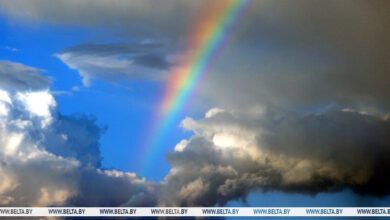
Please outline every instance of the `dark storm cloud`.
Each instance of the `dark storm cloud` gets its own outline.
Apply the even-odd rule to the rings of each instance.
[[[0,60],[0,87],[8,89],[23,90],[37,90],[46,89],[49,87],[50,81],[49,79],[41,75],[42,70],[32,67],[26,66],[20,63],[13,62],[4,60]]]
[[[133,174],[114,170],[100,170],[86,169],[81,171],[75,180],[79,185],[79,193],[68,200],[67,203],[76,206],[104,206],[109,207],[122,206],[126,204],[129,206],[152,206],[156,205],[156,199],[155,184],[141,179],[137,176]]]
[[[209,3],[209,1],[203,0],[199,1],[185,0],[178,1],[176,0],[167,0],[157,3],[152,0],[135,0],[131,1],[123,0],[115,0],[111,1],[103,0],[89,0],[81,2],[76,0],[61,1],[56,3],[46,0],[39,0],[34,2],[23,0],[17,0],[11,2],[0,0],[0,10],[6,15],[23,22],[40,22],[45,21],[54,24],[66,24],[68,25],[117,28],[133,36],[139,34],[138,32],[149,33],[153,33],[157,35],[174,36],[181,34],[190,27],[192,20],[197,17],[205,4]],[[24,19],[28,16],[28,20]]]
[[[237,108],[258,103],[302,110],[307,108],[331,103],[337,105],[364,108],[368,106],[375,108],[389,108],[388,96],[390,86],[389,71],[390,31],[387,27],[390,22],[390,3],[385,0],[365,1],[367,0],[347,1],[330,0],[326,1],[316,0],[308,2],[301,0],[290,2],[279,0],[259,0],[252,3],[248,11],[240,20],[221,58],[200,91],[215,105]],[[33,2],[19,0],[17,1],[0,1],[0,7],[5,15],[25,21],[30,20],[76,25],[113,27],[122,31],[132,27],[153,30],[151,38],[170,42],[169,48],[178,48],[178,44],[185,42],[187,35],[197,20],[200,12],[207,8],[210,2],[170,0],[157,4],[153,1],[106,1],[102,0],[90,2],[61,1],[55,6],[51,1],[43,0]],[[124,32],[122,37],[131,39],[138,31]],[[165,62],[159,59],[154,67],[165,67]],[[114,72],[118,69],[106,69],[110,71]],[[102,72],[94,75],[107,75]]]
[[[390,22],[390,3],[386,1],[355,1],[351,2],[337,1],[304,1],[298,0],[293,2],[279,1],[255,1],[253,6],[238,27],[234,39],[226,51],[203,91],[205,96],[210,94],[220,105],[238,108],[243,105],[250,105],[254,103],[259,103],[302,111],[327,104],[363,108],[368,106],[388,111],[390,106],[387,96],[390,92],[390,62],[387,61],[390,56],[390,31],[387,27]],[[228,74],[223,83],[217,83]]]
[[[90,82],[90,79],[102,79],[110,82],[117,83],[121,80],[125,80],[129,81],[134,80],[157,80],[161,79],[165,76],[164,72],[168,70],[172,64],[167,58],[169,54],[164,47],[160,44],[150,42],[142,43],[122,43],[100,44],[83,44],[63,49],[61,53],[54,55],[57,57],[63,62],[71,68],[77,70],[82,77],[84,84],[88,86]]]
[[[357,193],[381,196],[388,195],[390,191],[387,186],[390,182],[390,120],[356,112],[344,111],[333,111],[322,114],[312,114],[304,117],[292,116],[288,116],[278,120],[274,120],[268,123],[267,130],[267,134],[259,136],[259,144],[267,151],[277,154],[285,154],[292,158],[296,158],[302,160],[317,161],[322,164],[333,164],[335,170],[328,170],[329,174],[318,172],[313,174],[311,182],[305,187],[301,186],[301,190],[315,193],[321,190],[334,187],[338,185],[351,188]],[[294,185],[290,188],[294,189]]]
[[[379,196],[385,196],[390,194],[388,187],[390,183],[390,120],[350,111],[331,111],[321,114],[313,114],[305,116],[287,114],[282,117],[276,117],[272,114],[266,114],[261,118],[250,120],[238,117],[228,113],[222,113],[197,121],[188,118],[182,123],[185,128],[193,130],[196,134],[185,144],[185,148],[168,154],[167,158],[173,168],[163,184],[161,204],[199,206],[225,205],[230,200],[245,199],[248,194],[255,191],[282,191],[290,193],[300,193],[314,195],[321,192],[334,192],[349,188],[359,194]],[[217,137],[224,137],[222,143]]]
[[[169,154],[167,158],[173,169],[166,179],[161,191],[160,205],[185,206],[204,206],[225,205],[229,200],[245,199],[249,193],[267,186],[277,186],[280,182],[281,177],[277,170],[272,169],[272,167],[259,165],[249,157],[245,156],[239,159],[234,157],[235,151],[225,151],[215,148],[213,143],[202,138],[198,137],[193,137],[183,152],[177,152]]]

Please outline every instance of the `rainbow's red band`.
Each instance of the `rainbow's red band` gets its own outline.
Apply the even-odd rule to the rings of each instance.
[[[160,145],[172,124],[176,116],[186,103],[189,97],[202,77],[207,71],[208,67],[217,54],[219,50],[225,46],[226,39],[229,34],[231,28],[238,19],[242,13],[249,4],[250,0],[224,0],[222,1],[212,1],[211,5],[207,5],[207,10],[203,13],[190,34],[190,38],[186,52],[176,66],[173,68],[166,87],[166,91],[159,108],[158,120],[152,132],[154,133],[150,146],[147,146],[147,160],[150,152],[155,151],[156,147]]]

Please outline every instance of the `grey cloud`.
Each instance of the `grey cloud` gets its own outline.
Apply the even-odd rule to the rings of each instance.
[[[0,197],[3,205],[43,206],[62,205],[93,206],[202,206],[225,205],[229,200],[245,199],[249,193],[257,191],[272,191],[276,190],[291,193],[303,193],[313,195],[320,192],[333,192],[348,188],[357,193],[378,196],[389,195],[390,173],[389,166],[390,140],[388,136],[390,129],[390,123],[387,117],[358,112],[351,109],[326,111],[322,113],[301,115],[290,112],[279,112],[264,109],[253,114],[246,114],[251,111],[231,112],[220,109],[213,109],[206,113],[205,118],[197,120],[186,118],[182,123],[183,128],[194,132],[193,136],[167,155],[167,160],[173,168],[161,183],[148,182],[135,174],[114,170],[105,170],[100,167],[99,137],[105,129],[96,125],[96,119],[84,115],[64,116],[58,113],[54,107],[55,103],[47,102],[51,114],[36,114],[25,105],[30,96],[19,93],[35,93],[30,91],[20,91],[2,91],[0,119],[0,176],[3,182],[0,186]]]
[[[168,174],[162,187],[162,195],[159,202],[160,205],[185,206],[204,206],[225,205],[229,200],[245,199],[249,193],[267,186],[276,186],[280,181],[280,177],[278,172],[270,167],[259,165],[248,157],[244,157],[240,159],[235,158],[234,154],[238,152],[230,151],[224,151],[213,148],[213,143],[200,138],[193,138],[187,146],[185,151],[169,154],[167,158],[168,162],[172,165],[172,172]]]
[[[72,69],[77,70],[82,77],[84,85],[89,86],[91,79],[102,79],[113,83],[117,83],[123,80],[129,81],[134,80],[160,80],[164,78],[166,74],[166,72],[172,64],[168,61],[166,49],[160,44],[154,43],[113,43],[111,44],[84,44],[66,48],[61,53],[54,55],[58,58]]]
[[[162,48],[162,44],[152,43],[111,43],[109,44],[82,44],[70,47],[63,49],[63,53],[70,53],[81,56],[82,55],[108,56],[122,54],[120,55],[136,54],[154,51]]]
[[[374,116],[348,111],[330,111],[320,114],[312,114],[304,116],[300,116],[290,113],[277,116],[270,112],[256,118],[239,116],[228,112],[220,112],[209,117],[195,121],[189,118],[183,121],[184,128],[192,130],[196,133],[189,141],[185,143],[185,147],[168,154],[167,159],[172,167],[162,186],[163,192],[159,202],[164,205],[177,205],[200,206],[223,205],[232,200],[245,199],[248,194],[255,191],[281,191],[291,193],[300,193],[314,195],[321,192],[334,192],[349,188],[359,194],[379,196],[385,196],[390,194],[388,187],[390,183],[389,174],[390,139],[388,137],[390,130],[390,120]]]
[[[186,31],[207,1],[194,1],[186,0],[182,1],[172,0],[157,3],[152,0],[138,0],[132,1],[120,0],[108,1],[104,0],[79,2],[75,0],[66,1],[62,1],[54,3],[46,0],[40,0],[33,3],[23,0],[18,0],[12,2],[4,1],[0,1],[0,9],[4,14],[21,21],[26,22],[37,22],[46,21],[44,22],[83,26],[118,27],[123,31],[131,33],[133,36],[139,32],[149,33],[157,33],[160,35],[176,36],[182,34]],[[137,33],[133,32],[137,29]]]
[[[33,67],[22,65],[24,64],[4,60],[0,60],[0,87],[2,88],[18,90],[37,90],[46,89],[49,87],[50,81],[47,77],[45,77],[40,74],[43,70],[38,69]]]
[[[136,56],[134,59],[135,63],[152,68],[159,69],[168,69],[171,65],[171,63],[167,61],[167,59],[162,56],[158,54],[145,54],[147,55]]]
[[[390,87],[388,74],[390,67],[388,61],[390,32],[387,26],[390,21],[388,10],[390,5],[386,0],[342,2],[336,0],[324,1],[317,0],[309,2],[298,0],[292,2],[268,0],[254,1],[247,12],[242,18],[230,36],[230,40],[220,58],[216,60],[216,65],[211,71],[201,88],[202,98],[210,100],[212,105],[222,106],[228,109],[246,107],[254,103],[302,110],[317,108],[328,104],[359,108],[375,108],[385,112],[389,107],[387,96]],[[5,14],[13,18],[81,25],[107,26],[123,30],[136,26],[154,30],[156,34],[147,34],[169,43],[171,48],[180,48],[198,18],[199,13],[205,10],[210,3],[202,1],[184,1],[170,0],[157,4],[153,1],[117,1],[111,2],[101,0],[93,2],[63,1],[54,3],[42,0],[33,3],[26,1],[0,1],[0,6]],[[80,61],[62,59],[72,68],[84,70],[81,74],[86,78],[88,70],[96,72],[95,77],[104,77],[116,82],[118,75],[107,77],[107,72],[121,72],[121,68],[107,67],[96,69],[88,64],[88,58]],[[166,66],[162,59],[148,59],[150,66],[161,67]],[[138,30],[124,33],[125,38],[133,37]],[[136,72],[145,72],[150,71],[143,69]],[[127,75],[126,70],[120,75]],[[112,49],[104,48],[107,52]],[[142,77],[136,74],[135,78]]]
[[[338,185],[350,187],[357,193],[377,195],[378,196],[388,195],[390,192],[386,187],[390,182],[389,176],[390,172],[389,168],[390,142],[390,121],[376,116],[347,111],[331,111],[324,114],[315,115],[313,114],[302,117],[292,116],[286,117],[276,121],[272,121],[267,127],[268,133],[259,137],[261,146],[268,151],[277,154],[285,154],[300,160],[308,160],[317,161],[323,164],[332,164],[336,170],[331,170],[326,173],[319,172],[315,174],[319,180],[324,177],[328,178],[329,183],[323,182],[325,187],[340,184]],[[326,176],[330,174],[335,176],[332,178]]]
[[[115,206],[152,206],[156,205],[156,186],[154,183],[148,182],[144,179],[141,179],[136,175],[132,173],[128,173],[114,170],[84,170],[76,181],[79,185],[79,194],[69,199],[67,203],[76,206],[106,206],[110,207]]]
[[[371,2],[363,1],[346,2],[334,1],[313,1],[309,2],[297,0],[292,2],[278,1],[254,1],[255,6],[251,7],[248,14],[241,20],[233,37],[222,56],[218,61],[216,67],[211,71],[202,91],[204,96],[209,98],[214,105],[230,108],[238,108],[256,103],[293,110],[306,111],[320,108],[326,105],[337,105],[343,107],[368,108],[372,107],[387,112],[390,106],[387,96],[390,91],[389,64],[386,60],[390,55],[390,31],[386,27],[390,20],[389,12],[390,6],[389,2],[380,0]]]

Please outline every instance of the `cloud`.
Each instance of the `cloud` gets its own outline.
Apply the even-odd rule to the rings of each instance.
[[[387,134],[390,132],[390,122],[388,117],[347,109],[341,110],[337,109],[325,111],[321,113],[299,114],[289,111],[276,111],[259,107],[239,112],[216,108],[207,112],[204,118],[197,120],[185,118],[180,125],[185,129],[191,131],[195,134],[187,140],[182,140],[166,157],[172,168],[169,173],[161,183],[148,182],[134,173],[103,169],[101,165],[100,145],[99,140],[106,128],[96,125],[96,118],[82,114],[66,116],[58,112],[57,104],[50,90],[31,91],[30,89],[20,91],[2,89],[0,95],[0,176],[3,181],[0,185],[1,205],[6,206],[154,206],[202,206],[225,205],[229,200],[245,199],[249,193],[257,191],[279,191],[314,195],[320,192],[335,192],[348,188],[359,194],[371,195],[379,197],[389,195],[389,171],[390,140]]]
[[[96,125],[95,118],[83,115],[65,116],[57,113],[54,104],[49,102],[36,102],[35,96],[44,94],[54,100],[49,91],[29,92],[20,92],[16,94],[2,90],[1,94],[3,98],[0,103],[6,110],[0,114],[0,174],[2,181],[0,188],[1,205],[10,206],[51,206],[76,205],[89,206],[93,205],[100,206],[118,206],[126,202],[134,196],[149,194],[154,190],[154,184],[147,182],[133,173],[111,170],[105,170],[100,167],[101,160],[99,139],[104,129]],[[38,104],[45,110],[45,115],[30,106],[31,103]],[[45,109],[50,109],[48,114]]]
[[[188,140],[180,142],[175,151],[168,154],[167,159],[172,167],[170,172],[166,177],[162,185],[160,204],[167,205],[201,206],[224,205],[230,200],[245,199],[248,194],[255,191],[281,191],[289,193],[300,193],[314,195],[320,192],[334,192],[349,188],[359,194],[379,196],[389,195],[390,191],[387,186],[390,184],[389,173],[390,138],[386,135],[390,132],[390,121],[380,117],[348,111],[331,111],[320,114],[312,114],[301,116],[292,113],[277,116],[271,112],[266,113],[260,117],[242,116],[224,111],[212,109],[207,113],[207,117],[197,120],[187,118],[182,123],[183,127],[194,132],[194,136]],[[221,142],[218,137],[223,137]]]
[[[114,43],[110,44],[84,44],[66,48],[60,53],[54,55],[66,64],[69,68],[77,70],[83,79],[83,84],[89,87],[91,79],[99,79],[108,81],[113,83],[117,83],[123,80],[129,81],[134,80],[160,80],[164,78],[171,64],[168,60],[165,49],[160,44],[152,43]]]
[[[134,205],[147,203],[152,204],[155,189],[155,184],[149,182],[133,173],[102,169],[99,139],[106,128],[96,125],[96,118],[82,114],[67,116],[60,114],[57,108],[57,104],[50,90],[46,89],[37,91],[31,90],[37,85],[28,81],[27,82],[9,89],[1,87],[0,94],[0,205],[5,206],[67,206],[71,205],[88,206],[119,206],[126,203]],[[29,80],[32,73],[26,70],[35,71],[34,68],[15,63],[11,63],[15,75],[23,79]],[[34,77],[47,83],[47,79],[37,73],[33,72]],[[150,198],[142,202],[135,199],[143,196]],[[6,77],[14,77],[10,75]]]
[[[4,60],[0,60],[0,87],[8,89],[21,90],[39,90],[48,88],[50,83],[49,79],[41,75],[42,70],[32,67],[23,65],[23,64],[13,62]]]
[[[390,65],[386,60],[390,55],[390,30],[384,26],[390,21],[387,11],[390,7],[389,1],[376,0],[372,4],[365,1],[346,2],[334,1],[313,1],[309,2],[297,0],[293,2],[275,1],[255,1],[249,12],[240,22],[224,52],[209,75],[200,92],[215,106],[221,106],[230,109],[247,108],[256,104],[297,111],[311,111],[329,106],[361,108],[375,108],[379,111],[387,112],[390,106],[386,96],[390,91],[390,80],[388,72]]]
[[[9,91],[0,93],[0,113],[3,121],[1,177],[4,181],[0,186],[1,201],[20,204],[141,204],[209,206],[240,198],[244,199],[250,192],[276,190],[291,193],[315,194],[321,192],[333,192],[348,188],[357,193],[379,196],[388,195],[390,142],[388,135],[390,131],[388,94],[390,94],[389,64],[387,60],[390,55],[389,2],[385,0],[344,2],[338,1],[289,1],[256,1],[240,22],[226,47],[198,90],[211,104],[222,108],[210,110],[202,120],[187,118],[182,122],[182,127],[195,133],[192,138],[182,141],[166,157],[172,168],[162,183],[157,184],[149,183],[134,174],[100,169],[99,138],[103,129],[96,126],[95,119],[84,116],[63,116],[49,105],[50,114],[34,114],[27,104]],[[201,11],[208,5],[201,1],[165,1],[161,5],[149,0],[131,1],[61,1],[55,3],[44,1],[0,1],[0,9],[11,18],[74,25],[120,28],[122,37],[134,39],[133,33],[152,38],[158,36],[174,48],[179,48]],[[85,44],[67,48],[55,55],[71,68],[77,70],[88,87],[91,79],[100,79],[115,83],[121,80],[158,80],[171,65],[165,47],[146,42],[140,43]],[[40,89],[46,86],[36,86],[35,80],[28,80],[27,73],[37,73],[36,69],[25,72],[26,66],[7,62],[1,65],[24,75],[16,79],[6,71],[2,86],[10,86],[30,98],[24,90],[33,88]],[[25,191],[29,195],[23,201],[20,193]],[[90,180],[105,184],[90,185]],[[33,187],[22,184],[33,181]],[[80,131],[80,137],[72,131]],[[108,194],[93,193],[103,191]]]
[[[84,115],[64,116],[56,113],[52,105],[46,103],[46,108],[51,108],[51,114],[47,115],[35,114],[34,109],[26,108],[26,99],[19,99],[20,95],[7,93],[12,102],[0,101],[1,105],[5,103],[8,113],[0,115],[0,175],[2,179],[0,186],[1,204],[8,206],[51,206],[55,205],[110,206],[118,206],[137,196],[150,194],[154,189],[154,184],[147,182],[133,173],[111,170],[100,169],[101,160],[99,139],[101,134],[104,130],[95,123],[95,119]],[[26,92],[25,97],[33,97],[35,92]],[[47,90],[46,95],[51,96]],[[48,123],[47,118],[51,118]],[[137,205],[134,201],[133,205]]]
[[[321,107],[325,105],[338,105],[342,107],[366,108],[389,109],[387,97],[390,88],[388,75],[389,63],[386,58],[390,56],[390,30],[386,28],[390,20],[388,12],[390,5],[387,0],[376,0],[372,3],[367,1],[341,2],[336,0],[324,1],[317,0],[308,2],[301,0],[290,2],[267,0],[255,1],[239,22],[233,33],[229,35],[230,41],[225,45],[224,52],[219,59],[215,59],[215,68],[211,68],[201,88],[202,98],[210,101],[210,106],[220,106],[228,109],[246,107],[256,104],[270,105],[299,111]],[[15,1],[0,1],[0,7],[5,15],[25,21],[31,21],[90,26],[109,27],[114,30],[120,30],[120,35],[126,39],[138,39],[139,35],[167,42],[169,48],[179,48],[183,50],[188,35],[202,12],[210,5],[210,1],[191,1],[169,0],[157,5],[152,0],[120,1],[109,2],[104,0],[92,1],[61,1],[54,4],[46,0],[42,0],[32,3],[28,1],[19,0]],[[72,68],[88,71],[79,67],[85,64],[93,73],[94,67],[102,66],[103,72],[115,72],[116,68],[132,67],[128,60],[109,59],[105,62],[95,57],[88,57],[79,61],[70,60],[66,62]],[[144,74],[148,71],[143,69],[136,72]],[[106,68],[107,63],[115,66]],[[64,61],[70,57],[63,56]],[[103,50],[112,51],[108,47]],[[89,61],[94,65],[87,65]],[[189,51],[179,51],[185,53]]]
[[[140,32],[149,33],[158,33],[162,35],[176,36],[188,29],[193,21],[208,1],[196,1],[186,0],[182,1],[172,0],[168,0],[163,3],[156,4],[153,0],[135,0],[130,2],[125,0],[116,0],[112,1],[100,0],[96,1],[90,0],[82,2],[74,0],[62,1],[55,3],[45,0],[39,0],[33,4],[31,2],[23,0],[19,0],[12,2],[0,1],[0,10],[6,15],[14,19],[29,23],[34,22],[47,22],[57,24],[63,24],[80,26],[119,28],[123,31],[129,33],[134,36]],[[137,32],[132,31],[137,29]]]

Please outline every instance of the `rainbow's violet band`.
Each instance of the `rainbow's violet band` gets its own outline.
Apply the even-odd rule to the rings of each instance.
[[[152,157],[161,153],[158,149],[164,141],[171,128],[177,123],[177,118],[195,89],[207,71],[210,65],[220,52],[225,46],[232,29],[248,6],[251,0],[230,0],[226,1],[218,1],[218,5],[209,5],[207,11],[202,15],[190,34],[190,40],[188,44],[187,52],[173,69],[166,87],[166,92],[160,105],[157,119],[151,130],[152,134],[150,141],[146,146],[145,154],[142,158],[144,166],[142,166],[144,171],[148,170],[148,164],[151,164]]]

